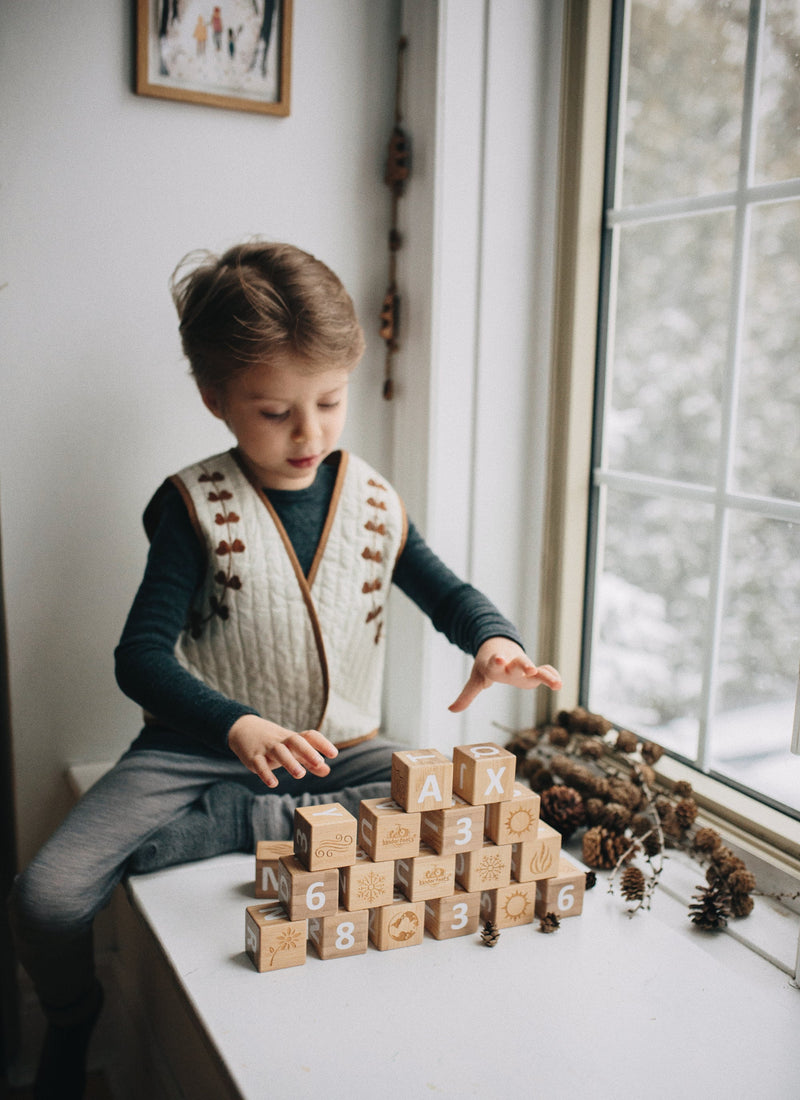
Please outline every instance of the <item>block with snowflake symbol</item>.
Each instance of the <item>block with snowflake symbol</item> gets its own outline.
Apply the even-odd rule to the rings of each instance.
[[[511,845],[497,845],[487,840],[481,848],[475,851],[456,855],[456,881],[468,892],[492,890],[509,884],[511,875]]]
[[[355,864],[340,870],[340,899],[342,907],[350,912],[386,905],[392,901],[394,892],[394,861],[374,861],[362,850],[358,850]]]
[[[452,854],[441,855],[426,845],[421,843],[418,855],[408,859],[395,861],[395,884],[402,894],[412,901],[425,900],[452,894],[455,887],[455,866],[456,856]]]
[[[536,900],[536,882],[518,883],[514,882],[504,887],[484,892],[481,896],[480,921],[490,921],[498,928],[503,929],[531,923],[534,919]]]
[[[498,802],[490,804],[486,807],[486,820],[485,827],[486,835],[497,844],[512,844],[535,840],[540,816],[540,796],[522,783],[515,782],[511,799],[506,802]]]
[[[352,912],[340,911],[323,917],[309,919],[308,928],[308,937],[320,959],[326,960],[366,953],[368,946],[368,931],[369,915],[367,910]]]
[[[306,962],[307,920],[291,921],[283,907],[275,902],[247,907],[245,917],[245,949],[259,973],[301,965]]]

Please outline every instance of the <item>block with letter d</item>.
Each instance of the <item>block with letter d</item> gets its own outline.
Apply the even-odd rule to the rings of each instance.
[[[585,891],[585,872],[562,855],[559,861],[558,870],[555,876],[537,882],[536,915],[540,918],[551,912],[560,918],[580,915]]]
[[[339,893],[339,871],[335,868],[330,868],[319,871],[307,871],[295,856],[281,857],[279,868],[279,899],[291,920],[299,920],[314,916],[320,916],[335,912],[338,907]]]
[[[279,878],[279,862],[281,857],[293,855],[293,841],[259,841],[256,846],[255,898],[270,900],[278,900]]]
[[[513,794],[516,769],[516,758],[513,753],[493,743],[456,746],[453,752],[453,791],[471,805],[482,805],[509,800]]]
[[[324,960],[366,953],[368,946],[368,911],[347,912],[340,910],[335,913],[320,917],[309,918],[308,937],[320,958]]]
[[[453,789],[453,762],[436,749],[415,749],[394,752],[392,756],[391,783],[392,799],[408,812],[423,812],[447,807],[451,805]]]
[[[307,921],[291,921],[280,904],[270,902],[247,907],[245,917],[245,950],[259,972],[263,972],[301,965],[306,962]]]
[[[460,937],[477,932],[480,920],[480,893],[476,892],[469,893],[457,886],[456,892],[448,896],[429,900],[425,904],[425,927],[434,938],[439,940]]]
[[[357,844],[357,819],[338,802],[313,806],[299,807],[294,812],[294,854],[307,869],[312,871],[349,865],[355,861]]]

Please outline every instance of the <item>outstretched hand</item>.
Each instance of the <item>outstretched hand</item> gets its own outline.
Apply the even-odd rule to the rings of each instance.
[[[274,771],[284,767],[294,779],[302,778],[308,771],[319,777],[327,776],[331,769],[322,757],[335,758],[338,754],[336,747],[318,731],[310,730],[300,733],[286,729],[256,715],[247,714],[237,719],[228,733],[228,745],[243,764],[263,781],[267,787],[274,788],[279,785]]]
[[[543,685],[553,690],[561,689],[562,681],[556,669],[549,665],[535,666],[519,645],[507,638],[499,637],[489,639],[481,645],[475,657],[470,676],[458,697],[447,709],[456,713],[465,710],[481,692],[496,682],[526,690],[531,690]]]

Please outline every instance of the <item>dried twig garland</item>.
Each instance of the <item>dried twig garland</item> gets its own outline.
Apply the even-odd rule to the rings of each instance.
[[[398,215],[399,201],[410,173],[410,141],[402,126],[402,110],[401,105],[404,58],[408,40],[404,36],[399,39],[396,72],[395,107],[394,126],[390,136],[384,180],[391,192],[391,225],[388,239],[389,255],[389,276],[388,285],[383,301],[380,318],[380,334],[386,345],[385,374],[383,388],[383,399],[392,400],[394,387],[392,372],[393,358],[399,347],[398,333],[400,302],[396,276],[396,256],[403,243],[398,227]]]

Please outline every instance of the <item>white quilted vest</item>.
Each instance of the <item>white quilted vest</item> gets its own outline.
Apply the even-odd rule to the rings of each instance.
[[[308,578],[304,575],[283,526],[263,492],[230,450],[184,469],[172,479],[181,492],[209,557],[204,589],[175,651],[182,665],[218,691],[255,709],[259,714],[295,731],[318,729],[340,747],[375,735],[380,724],[385,640],[385,609],[393,568],[406,538],[407,522],[402,502],[393,488],[364,461],[343,451],[328,515]]]

